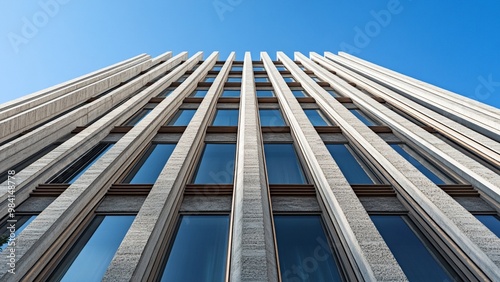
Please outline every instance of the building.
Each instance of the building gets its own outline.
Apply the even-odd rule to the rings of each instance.
[[[266,52],[256,61],[247,52],[243,61],[236,61],[234,52],[224,61],[214,52],[204,59],[202,52],[192,55],[166,53],[154,58],[145,54],[0,106],[1,211],[3,241],[0,268],[0,281],[101,281],[281,281],[400,281],[408,279],[418,281],[500,281],[500,164],[500,110],[342,53],[306,56],[296,52],[294,60],[280,52],[274,62]]]

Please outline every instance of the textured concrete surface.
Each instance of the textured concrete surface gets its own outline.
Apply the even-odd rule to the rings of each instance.
[[[263,53],[263,60],[278,97],[283,112],[288,118],[293,135],[311,173],[317,189],[317,193],[325,205],[327,214],[338,227],[337,233],[344,239],[347,244],[344,248],[350,253],[352,261],[359,269],[360,278],[368,281],[377,280],[405,280],[406,278],[389,249],[371,221],[367,213],[349,185],[318,134],[310,122],[297,101],[267,55]],[[309,94],[316,98],[313,92],[323,92],[334,100],[340,106],[338,102],[319,86],[284,54],[279,52],[278,57]],[[342,116],[336,118],[355,117],[343,107],[344,112]],[[323,106],[318,102],[319,107]]]

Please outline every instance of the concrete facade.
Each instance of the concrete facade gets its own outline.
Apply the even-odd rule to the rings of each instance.
[[[48,279],[96,215],[135,215],[135,219],[118,247],[103,276],[103,281],[156,281],[160,279],[181,215],[225,214],[229,219],[225,281],[296,281],[308,273],[294,273],[293,279],[281,273],[274,215],[320,215],[343,279],[349,281],[406,281],[408,277],[370,217],[374,215],[401,215],[411,219],[412,227],[442,259],[457,280],[500,281],[500,238],[475,216],[491,215],[500,226],[500,175],[499,110],[346,54],[296,54],[293,59],[279,51],[275,61],[264,51],[258,61],[246,52],[243,61],[237,61],[235,52],[222,59],[217,52],[208,55],[166,52],[154,58],[144,54],[0,106],[0,180],[0,227],[11,215],[36,217],[15,239],[15,274],[11,273],[9,249],[4,250],[0,259],[0,281],[44,281]],[[281,185],[269,184],[264,143],[293,143],[308,184]],[[204,146],[209,143],[230,143],[236,145],[234,165],[222,172],[235,178],[232,184],[204,185],[192,183]],[[123,184],[125,176],[135,169],[149,144],[174,143],[175,148],[153,184]],[[325,144],[349,144],[357,159],[373,178],[374,185],[358,185],[350,183],[341,169],[342,159],[333,159]],[[110,143],[114,145],[94,162],[72,183],[51,182],[55,176],[87,158],[86,153],[97,145]],[[390,144],[402,144],[411,148],[415,158],[446,179],[444,184],[435,184],[416,165],[399,154]],[[284,127],[262,127],[258,109],[280,109],[286,123]],[[217,109],[239,109],[238,126],[211,126]],[[167,126],[179,109],[197,109],[186,126]],[[306,114],[305,110],[318,110],[332,125],[316,127]],[[352,113],[357,108],[378,124],[368,126]],[[149,113],[132,126],[127,123],[145,108]],[[240,97],[221,97],[224,90],[240,89]],[[273,89],[275,97],[258,97],[257,91]],[[207,90],[203,97],[192,96],[195,90]],[[295,97],[293,91],[304,90],[307,97]],[[15,182],[6,175],[15,169]],[[268,82],[256,82],[256,77],[267,77]],[[15,212],[12,207],[12,192],[15,196]],[[233,77],[241,78],[239,82],[227,81]]]

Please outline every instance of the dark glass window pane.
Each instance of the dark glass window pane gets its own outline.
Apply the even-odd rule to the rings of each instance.
[[[137,124],[149,114],[152,110],[153,109],[144,109],[142,110],[128,121],[125,125],[126,126],[134,126]]]
[[[284,126],[286,125],[279,109],[259,109],[259,113],[261,126]]]
[[[9,168],[9,170],[13,170],[17,172],[16,173],[22,170],[30,165],[50,152],[58,146],[60,144],[51,144],[37,152],[33,154],[16,164],[12,164],[14,165]],[[8,180],[9,178],[8,171],[5,171],[0,173],[0,183],[2,183]]]
[[[313,125],[314,126],[326,126],[330,125],[330,123],[326,121],[326,120],[319,110],[313,109],[306,109],[304,111],[310,121]]]
[[[232,184],[233,182],[234,168],[236,144],[224,144],[210,143],[205,145],[195,176],[193,183],[198,184]]]
[[[237,126],[238,124],[238,118],[239,110],[235,109],[218,109],[216,113],[214,120],[212,124],[214,126]]]
[[[256,92],[256,96],[259,97],[275,97],[274,91],[272,90],[257,90]]]
[[[335,97],[339,97],[341,96],[332,89],[332,88],[326,87],[327,88],[323,88],[332,96]]]
[[[157,97],[166,97],[170,95],[174,90],[176,88],[168,88],[166,89],[160,93]]]
[[[305,97],[307,96],[303,90],[292,90],[292,94],[296,97],[300,98],[301,97]]]
[[[318,77],[314,76],[311,76],[311,77],[314,81],[319,82],[321,81]]]
[[[125,179],[122,183],[139,184],[154,184],[168,160],[171,154],[175,148],[176,144],[153,144],[148,150],[141,160],[134,168]]]
[[[224,90],[221,96],[222,97],[240,97],[240,90]]]
[[[287,82],[295,82],[295,80],[291,77],[283,77],[284,81]]]
[[[265,157],[269,184],[306,184],[307,182],[295,150],[293,144],[287,143],[269,143],[264,145]]]
[[[398,144],[390,144],[391,147],[395,150],[415,167],[423,174],[437,185],[441,184],[445,184],[445,182],[433,172],[428,168],[425,166],[414,157],[407,152],[403,147]],[[430,167],[430,164],[426,164],[429,165]]]
[[[15,233],[15,239],[37,216],[35,215],[15,215],[14,219],[18,221],[14,223],[16,228],[14,235]],[[10,235],[10,230],[6,228],[11,227],[11,223],[10,223],[6,221],[5,223],[0,225],[0,252],[1,252],[8,247],[9,242],[11,242]],[[8,218],[8,219],[12,219],[13,218]],[[9,247],[13,247],[15,246],[11,246]]]
[[[373,182],[366,172],[347,147],[349,145],[341,144],[326,144],[327,148],[339,167],[345,177],[350,184],[373,184]]]
[[[47,182],[52,183],[67,183],[72,184],[84,173],[102,156],[113,147],[114,144],[105,144],[103,143],[96,146],[87,152],[80,158],[78,159],[65,169]]]
[[[496,237],[500,237],[500,218],[496,215],[475,215],[476,218],[481,222],[496,235],[498,236]]]
[[[187,76],[182,76],[176,81],[179,82],[183,82],[189,77]]]
[[[201,98],[205,97],[206,93],[207,95],[208,90],[195,90],[191,95],[190,93],[190,97]]]
[[[70,282],[79,281],[101,281],[111,261],[132,223],[136,216],[114,215],[108,216],[97,216],[79,239],[73,248],[65,258],[62,263],[57,269],[49,281],[66,281]]]
[[[196,111],[196,109],[183,109],[185,110],[180,109],[173,118],[168,124],[170,126],[187,126],[194,115]]]
[[[435,255],[414,232],[410,227],[403,216],[395,215],[374,215],[370,216],[376,227],[404,272],[410,281],[455,281]]]
[[[176,235],[170,250],[161,281],[189,281],[220,282],[224,281],[227,256],[229,225],[229,217],[226,215],[182,215],[180,221]]]
[[[263,82],[269,82],[269,79],[266,77],[255,77],[255,82],[260,82],[258,83]]]
[[[241,82],[242,80],[242,78],[240,77],[228,77],[227,82]]]
[[[359,120],[365,124],[365,125],[370,126],[376,125],[376,123],[372,120],[370,119],[366,116],[360,111],[356,109],[350,109],[350,112],[356,116]]]
[[[275,215],[274,219],[279,260],[281,273],[283,282],[290,281],[342,281],[338,265],[327,238],[323,226],[320,215],[302,215],[298,216],[282,215]]]

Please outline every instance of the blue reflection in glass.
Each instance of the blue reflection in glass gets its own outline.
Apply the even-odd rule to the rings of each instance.
[[[153,109],[143,109],[126,123],[125,126],[134,126],[144,119],[152,110]]]
[[[293,145],[289,143],[268,143],[264,144],[264,148],[269,184],[306,184],[307,182],[305,176]]]
[[[326,144],[327,148],[337,164],[345,177],[350,184],[373,184],[373,182],[366,172],[360,164],[348,149],[346,144]]]
[[[288,83],[289,82],[295,82],[294,78],[290,77],[283,77],[284,81]]]
[[[175,238],[171,247],[161,281],[191,281],[220,282],[224,281],[227,256],[229,225],[229,217],[226,215],[184,215],[180,217],[180,223]]]
[[[230,143],[210,143],[205,145],[193,182],[195,184],[232,184],[233,182],[236,144]]]
[[[207,82],[213,82],[215,80],[215,76],[208,76],[202,81]]]
[[[153,144],[148,151],[151,153],[144,155],[139,165],[134,168],[124,181],[124,183],[137,184],[154,184],[163,169],[169,158],[171,154],[175,148],[176,144]]]
[[[254,80],[255,78],[255,82],[260,82],[258,83],[265,82],[269,82],[269,81],[268,77],[255,77]]]
[[[259,109],[259,114],[261,126],[284,126],[286,125],[284,121],[283,117],[279,109]]]
[[[195,90],[194,92],[190,94],[190,97],[201,98],[205,97],[208,91],[209,90]]]
[[[256,92],[256,96],[259,97],[275,97],[274,91],[272,90],[257,90]]]
[[[216,113],[214,120],[212,124],[214,126],[237,126],[238,124],[238,118],[239,110],[235,109],[218,109]]]
[[[194,115],[196,111],[195,109],[180,109],[176,114],[172,120],[167,124],[170,126],[187,126]]]
[[[411,229],[405,220],[406,216],[392,215],[372,215],[370,217],[407,277],[411,281],[455,281],[442,264],[421,240]]]
[[[326,126],[330,125],[325,119],[318,109],[306,109],[304,111],[313,126]]]
[[[331,96],[335,97],[339,97],[341,96],[332,89],[334,88],[326,87],[324,88]]]
[[[231,76],[227,78],[227,82],[240,82],[242,81],[242,77],[233,77]]]
[[[253,69],[255,72],[261,71],[265,71],[265,68],[263,67],[258,66],[254,66]]]
[[[243,66],[232,66],[231,71],[243,71]]]
[[[240,90],[224,90],[221,96],[222,97],[229,97],[227,98],[236,97],[240,97]]]
[[[475,217],[489,229],[498,237],[500,237],[500,218],[496,215],[475,215]]]
[[[158,95],[157,97],[166,97],[170,95],[174,90],[176,88],[168,88],[164,90],[159,94]]]
[[[289,281],[342,281],[338,265],[327,238],[324,229],[320,215],[302,215],[298,216],[284,215],[275,215],[274,219],[281,275],[284,282]]]
[[[365,114],[360,111],[356,109],[350,109],[350,112],[355,115],[358,119],[366,125],[369,126],[373,126],[377,124],[372,120],[366,116],[365,115]]]
[[[305,97],[307,96],[303,90],[292,90],[292,94],[296,97],[298,98]]]
[[[59,268],[68,269],[52,278],[56,281],[69,281],[67,282],[83,281],[87,282],[92,281],[101,281],[111,261],[132,223],[136,216],[113,215],[108,216],[97,216],[79,240],[75,246],[80,246],[80,248],[74,248],[67,256]]]
[[[78,171],[74,176],[70,177],[67,181],[67,183],[71,184],[73,183],[83,174],[98,160],[115,145],[113,144],[107,144],[105,148],[97,155],[87,164]]]
[[[16,238],[37,216],[35,215],[29,215],[25,216],[21,215],[23,216],[15,216],[14,220],[18,221],[14,224],[16,225],[16,229],[14,233]],[[1,252],[6,248],[8,247],[9,242],[13,241],[10,237],[10,233],[9,229],[6,228],[10,226],[10,223],[6,222],[2,227],[0,231],[0,241],[2,242],[6,241],[0,245],[0,252]],[[8,218],[11,219],[13,218]],[[12,247],[14,246],[9,246]]]
[[[437,185],[444,184],[446,183],[438,176],[428,168],[412,156],[398,144],[390,144],[391,147],[395,150],[404,158],[408,161],[423,174],[433,182]]]

